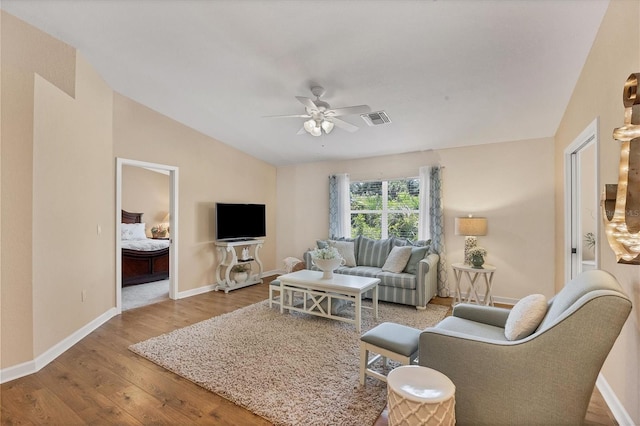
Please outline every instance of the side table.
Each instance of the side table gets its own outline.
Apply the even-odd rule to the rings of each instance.
[[[456,283],[455,296],[453,304],[461,303],[461,302],[481,304],[494,306],[493,298],[491,293],[493,276],[496,269],[494,265],[485,264],[480,268],[474,268],[473,266],[462,263],[455,263],[451,265],[455,276]],[[463,275],[467,279],[469,286],[466,301],[461,297],[461,282]],[[481,301],[478,294],[479,277],[483,277],[485,285],[484,299]]]
[[[421,366],[413,366],[401,366],[388,373],[387,380],[387,398],[389,410],[389,426],[405,426],[422,425],[455,426],[455,386],[449,378],[437,370]]]

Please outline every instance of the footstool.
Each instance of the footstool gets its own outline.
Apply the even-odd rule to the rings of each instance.
[[[364,386],[367,375],[386,382],[387,378],[385,375],[371,369],[370,366],[381,358],[383,359],[384,366],[387,367],[387,359],[391,359],[405,365],[412,364],[418,355],[418,343],[421,330],[395,323],[385,322],[375,327],[362,335],[360,345],[360,384]],[[377,354],[369,360],[369,351]]]
[[[398,367],[389,373],[387,379],[387,386],[388,418],[390,426],[435,425],[455,425],[455,386],[448,377],[436,370],[425,367],[412,365]]]

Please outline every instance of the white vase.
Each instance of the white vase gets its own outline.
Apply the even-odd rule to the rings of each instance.
[[[239,284],[241,284],[247,281],[248,277],[248,273],[246,272],[235,272],[234,275],[234,280]]]
[[[318,268],[323,271],[322,279],[333,279],[333,271],[340,266],[344,264],[344,259],[340,257],[336,258],[330,259],[319,259],[317,258],[312,260],[313,264]]]

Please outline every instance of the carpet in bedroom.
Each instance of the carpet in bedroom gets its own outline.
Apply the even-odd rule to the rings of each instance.
[[[159,302],[169,298],[169,280],[163,280],[154,282],[122,287],[122,309],[123,311]]]

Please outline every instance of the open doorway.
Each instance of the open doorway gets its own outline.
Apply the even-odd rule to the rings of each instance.
[[[148,240],[136,241],[143,245],[165,243],[168,248],[168,255],[166,247],[164,257],[160,259],[151,258],[147,261],[152,264],[157,261],[168,262],[168,282],[162,282],[157,276],[149,283],[136,283],[134,292],[127,286],[126,294],[136,294],[140,297],[147,297],[150,304],[152,299],[161,297],[163,292],[166,299],[167,286],[169,299],[177,299],[178,278],[177,245],[179,232],[178,227],[178,168],[173,166],[117,158],[116,183],[116,307],[119,313],[123,311],[124,280],[128,285],[131,277],[126,273],[123,279],[123,268],[129,270],[131,260],[129,257],[131,250],[124,250],[126,256],[123,255],[123,246],[130,242],[122,240],[123,230],[127,231],[130,225],[123,225],[122,221],[141,222],[140,218],[134,214],[132,220],[127,213],[127,221],[123,212],[123,198],[125,182],[124,178],[126,170],[136,169],[140,170],[144,169],[168,175],[168,201],[161,202],[166,210],[160,207],[150,213],[150,217],[146,218]],[[171,231],[166,236],[151,235],[151,227],[158,228],[163,224]],[[155,253],[160,248],[152,247]],[[142,263],[147,263],[146,257]]]
[[[595,119],[573,142],[565,151],[565,283],[582,272],[587,270],[599,268],[599,245],[597,244],[600,233],[599,183],[598,162],[598,119]]]

